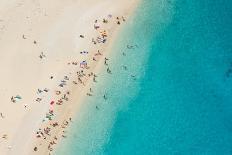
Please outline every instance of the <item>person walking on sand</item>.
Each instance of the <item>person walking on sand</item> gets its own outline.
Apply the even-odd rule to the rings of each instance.
[[[3,119],[4,118],[3,113],[1,111],[0,115]]]
[[[105,59],[104,63],[107,67],[108,66],[107,61]]]

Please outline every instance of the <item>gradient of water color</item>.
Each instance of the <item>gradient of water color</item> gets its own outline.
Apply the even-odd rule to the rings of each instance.
[[[88,99],[83,107],[82,112],[77,114],[77,120],[73,125],[69,138],[63,141],[60,148],[55,153],[59,155],[65,154],[70,155],[96,155],[100,154],[119,155],[138,155],[175,154],[179,155],[200,154],[209,155],[220,154],[232,154],[232,40],[232,1],[226,0],[215,1],[209,0],[144,0],[139,8],[118,39],[114,49],[110,64],[113,74],[109,75],[105,72],[100,75],[98,84],[94,88],[96,95],[92,98]],[[127,45],[138,45],[133,49],[127,49]],[[103,96],[106,92],[108,100],[104,101]],[[127,65],[127,70],[122,68]],[[121,55],[124,51],[126,56]]]

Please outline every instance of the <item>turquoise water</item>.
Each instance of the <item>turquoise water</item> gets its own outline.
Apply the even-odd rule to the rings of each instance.
[[[95,96],[87,100],[73,125],[69,138],[63,141],[56,154],[79,155],[96,155],[100,154],[113,155],[145,155],[168,154],[187,155],[192,154],[227,155],[232,154],[232,42],[232,1],[226,0],[215,1],[211,0],[178,0],[174,1],[168,0],[145,0],[141,5],[118,39],[115,45],[113,54],[110,60],[110,66],[112,70],[112,76],[105,72],[99,75],[99,82],[94,86]],[[136,45],[134,49],[127,49],[127,44]],[[102,99],[103,94],[107,94],[107,100]],[[123,65],[127,66],[127,70],[123,69]],[[124,51],[126,56],[121,55]]]

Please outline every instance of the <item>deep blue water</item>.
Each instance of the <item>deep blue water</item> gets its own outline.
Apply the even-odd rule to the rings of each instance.
[[[184,155],[198,154],[209,155],[227,155],[232,154],[232,0],[144,0],[137,10],[135,15],[128,23],[119,37],[115,45],[113,54],[110,60],[110,66],[113,74],[109,75],[105,72],[99,75],[99,82],[93,88],[96,93],[93,98],[88,99],[82,108],[83,110],[77,114],[77,119],[68,139],[63,141],[62,145],[56,154],[79,155],[165,155],[169,154]],[[127,45],[136,45],[135,49],[127,49]],[[103,94],[107,94],[108,99],[104,102]],[[122,65],[127,66],[127,71],[123,70]],[[124,57],[121,52],[126,53]]]

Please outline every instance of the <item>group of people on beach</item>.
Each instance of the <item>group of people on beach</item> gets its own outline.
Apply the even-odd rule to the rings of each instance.
[[[79,67],[75,74],[75,78],[66,74],[63,79],[61,79],[56,90],[54,92],[54,100],[50,101],[49,105],[49,109],[46,116],[43,121],[44,123],[44,128],[40,128],[36,133],[36,137],[42,141],[36,146],[35,145],[33,151],[39,151],[40,145],[46,145],[49,152],[53,151],[55,145],[60,138],[65,138],[67,135],[65,130],[69,124],[72,121],[71,116],[68,120],[66,117],[62,122],[54,117],[56,114],[56,108],[68,102],[70,97],[70,90],[64,89],[71,83],[80,87],[78,88],[82,88],[86,87],[87,83],[91,78],[90,82],[97,82],[97,76],[94,72],[94,68],[90,68],[91,64],[96,62],[102,59],[104,60],[104,64],[107,68],[107,73],[112,74],[112,72],[109,66],[109,58],[104,57],[104,52],[97,48],[95,53],[91,53],[90,51],[84,50],[80,52],[80,55],[86,56],[86,60],[80,62],[76,61],[66,63],[75,67]],[[94,31],[96,31],[98,35],[96,37],[92,37],[92,41],[93,45],[97,47],[96,44],[103,44],[99,46],[103,48],[107,41],[110,32],[106,29],[104,29],[104,25],[114,21],[116,25],[120,25],[121,23],[126,21],[124,17],[119,17],[113,18],[113,15],[108,15],[107,18],[103,18],[102,20],[95,20],[93,25]],[[47,89],[37,89],[38,96],[39,94],[48,92],[52,90]],[[87,96],[93,96],[93,91],[90,87],[86,93]],[[43,100],[41,96],[36,98],[36,102],[40,102]],[[40,60],[46,57],[43,52],[40,55]],[[86,38],[82,33],[79,39],[84,39]],[[103,95],[104,100],[108,100],[106,94]],[[60,131],[62,131],[62,134],[56,134]],[[99,107],[96,106],[96,109],[99,110]],[[89,59],[90,56],[93,59]],[[53,75],[51,79],[54,79]]]
[[[62,130],[62,137],[64,138],[66,137],[65,133],[66,133],[65,129],[67,128],[70,122],[72,122],[72,118],[71,117],[67,120],[64,120],[60,125],[60,123],[56,121],[52,121],[52,120],[50,121],[49,126],[44,127],[43,129],[39,128],[39,129],[36,133],[36,138],[42,138],[43,140],[47,140],[48,138],[48,145],[47,149],[50,151],[53,151],[53,147],[56,143],[57,145],[58,137],[58,136],[51,132],[56,130],[53,129],[59,130],[57,131]],[[34,149],[34,151],[37,151],[38,150],[38,146],[35,146]],[[52,138],[52,134],[54,135]]]
[[[79,55],[86,56],[86,59],[80,62],[75,60],[67,63],[67,65],[76,67],[79,69],[75,72],[75,76],[66,75],[62,78],[58,84],[57,88],[54,90],[46,88],[38,88],[36,94],[38,95],[35,99],[36,103],[48,102],[45,100],[42,99],[52,95],[53,95],[54,99],[49,102],[49,108],[47,113],[43,120],[42,127],[36,131],[35,136],[39,141],[33,149],[36,153],[42,145],[46,145],[49,152],[53,151],[55,146],[60,138],[67,138],[66,129],[72,121],[71,115],[69,118],[63,118],[63,121],[54,117],[56,114],[56,108],[63,105],[68,102],[70,97],[71,93],[68,86],[71,82],[74,85],[79,86],[79,88],[85,88],[90,79],[90,82],[96,83],[98,75],[94,72],[94,68],[90,68],[90,64],[98,62],[100,60],[104,60],[104,65],[108,74],[112,74],[109,64],[110,59],[104,56],[104,50],[100,49],[96,49],[94,53],[86,50],[81,51]],[[113,24],[120,25],[126,21],[124,16],[120,17],[113,18],[113,15],[108,15],[107,18],[103,18],[102,20],[94,20],[93,30],[97,32],[97,36],[92,37],[93,46],[97,47],[96,45],[98,44],[104,49],[104,45],[107,43],[110,31],[104,28],[104,24],[107,24],[111,22],[116,22]],[[11,102],[14,103],[22,99],[21,95],[11,96]],[[88,88],[86,94],[86,95],[90,97],[94,95],[92,88]],[[47,57],[42,51],[39,56],[41,60]],[[105,93],[102,95],[103,99],[107,101],[108,97]],[[86,38],[82,33],[79,39],[84,39]],[[128,45],[127,48],[132,49],[136,46]],[[7,135],[5,133],[2,137],[3,139],[7,139]],[[0,112],[0,117],[2,118],[6,117]],[[50,77],[51,81],[55,76],[51,75]],[[123,66],[124,70],[128,70],[126,66]],[[24,34],[22,39],[27,39]],[[96,106],[96,109],[99,110],[99,106]],[[37,44],[37,40],[32,43]],[[27,106],[25,103],[24,107],[26,108]],[[58,134],[61,130],[62,134]],[[125,53],[122,54],[125,56]]]

